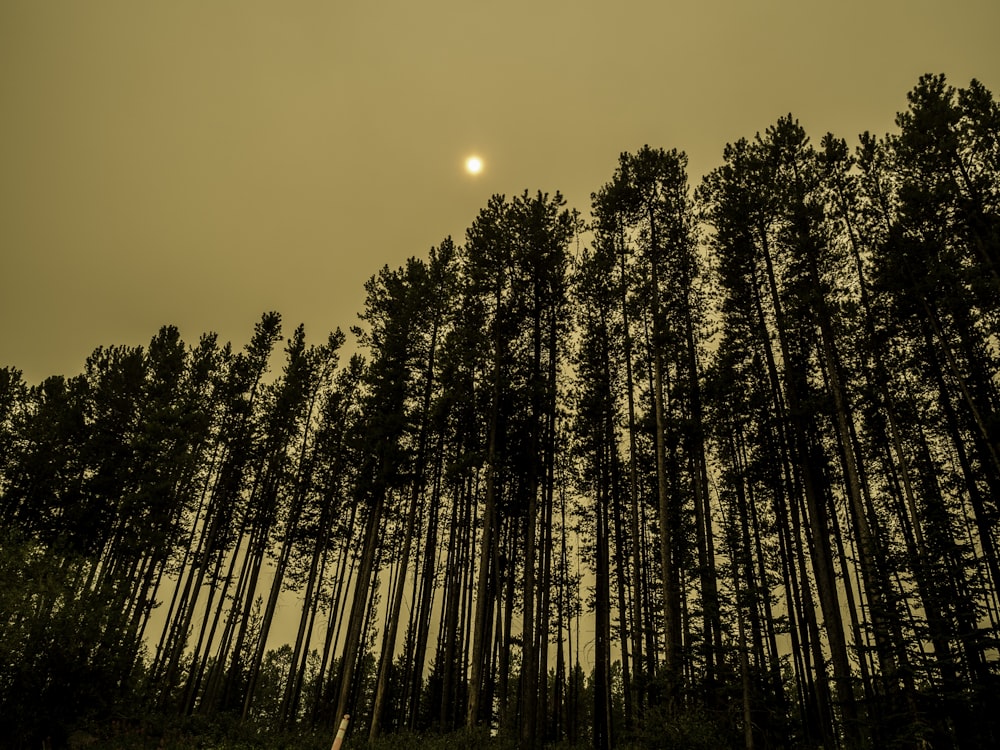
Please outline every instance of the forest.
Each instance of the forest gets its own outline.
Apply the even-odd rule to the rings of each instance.
[[[496,195],[474,216],[462,242],[449,238],[398,268],[383,267],[370,278],[357,324],[312,341],[268,311],[236,347],[207,332],[192,344],[167,324],[144,346],[107,346],[93,351],[80,374],[27,383],[13,365],[0,374],[0,748],[329,747],[344,715],[351,716],[346,747],[647,748],[994,748],[1000,741],[1000,105],[979,81],[961,89],[930,73],[918,79],[890,134],[812,140],[792,115],[724,148],[720,165],[691,186],[684,152],[647,146],[621,157],[583,215],[557,194]]]

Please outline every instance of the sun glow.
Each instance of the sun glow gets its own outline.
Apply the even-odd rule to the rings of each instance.
[[[465,168],[468,173],[473,175],[478,174],[483,170],[483,162],[481,158],[477,156],[469,156],[465,162]]]

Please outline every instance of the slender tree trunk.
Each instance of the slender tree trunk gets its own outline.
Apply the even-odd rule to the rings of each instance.
[[[338,696],[333,725],[338,727],[347,710],[351,695],[355,670],[359,656],[364,623],[372,577],[375,569],[375,559],[381,531],[383,506],[385,502],[386,488],[380,485],[375,488],[366,524],[365,537],[363,549],[354,583],[354,592],[341,663]]]
[[[496,553],[495,530],[497,522],[496,503],[497,447],[501,369],[501,343],[499,339],[499,321],[495,321],[493,349],[492,396],[490,409],[488,447],[486,467],[486,494],[483,515],[483,525],[476,591],[476,601],[471,657],[466,725],[471,728],[476,726],[479,720],[484,662],[486,656],[487,626],[492,608],[492,598],[489,593],[488,585],[491,562]],[[497,305],[499,309],[499,287],[496,294]]]

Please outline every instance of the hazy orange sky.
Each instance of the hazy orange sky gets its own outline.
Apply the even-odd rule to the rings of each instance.
[[[800,0],[550,1],[355,1],[1,0],[0,5],[0,364],[20,367],[29,382],[82,371],[85,358],[97,345],[146,344],[162,324],[175,323],[189,344],[210,329],[241,348],[264,310],[281,311],[288,331],[302,321],[312,342],[354,322],[363,302],[363,282],[384,264],[396,266],[451,234],[458,239],[491,194],[561,190],[571,206],[587,212],[590,194],[612,176],[618,153],[648,145],[687,151],[693,181],[720,162],[725,143],[761,131],[788,111],[797,116],[816,142],[828,130],[853,142],[862,129],[884,134],[922,72],[944,72],[954,86],[976,78],[1000,96],[1000,4],[995,0]],[[473,151],[485,160],[484,173],[472,178],[462,164]]]

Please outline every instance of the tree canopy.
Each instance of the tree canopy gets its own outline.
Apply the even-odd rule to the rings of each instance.
[[[691,188],[684,153],[647,146],[621,156],[584,217],[558,194],[494,195],[472,221],[462,242],[447,237],[425,254],[371,276],[351,344],[339,328],[314,345],[301,325],[286,336],[279,313],[265,312],[240,350],[208,333],[191,345],[166,325],[144,346],[99,347],[76,374],[28,384],[13,366],[0,373],[0,746],[65,745],[75,730],[109,742],[194,723],[325,738],[350,714],[353,744],[453,735],[499,746],[692,747],[990,748],[1000,743],[1000,190],[1000,106],[980,82],[956,89],[940,74],[918,80],[891,134],[861,134],[854,146],[829,133],[814,143],[792,115],[723,149],[722,163]]]

